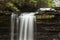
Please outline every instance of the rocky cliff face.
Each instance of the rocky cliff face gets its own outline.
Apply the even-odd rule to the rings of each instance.
[[[51,19],[35,19],[38,21],[35,22],[34,29],[34,39],[37,40],[60,40],[60,15],[59,14],[55,14],[55,18]],[[10,40],[11,34],[10,36],[11,30],[11,24],[10,21],[11,23],[10,19],[11,21],[10,15],[0,14],[0,40]],[[15,31],[15,37],[17,35]]]
[[[60,15],[58,14],[59,15],[55,14],[54,13],[55,17],[56,18],[50,19],[37,19],[35,29],[34,33],[35,37],[35,40],[60,40],[60,35],[59,37],[60,33]]]
[[[10,15],[6,15],[0,14],[0,40],[10,40],[10,25],[11,27],[10,22]]]

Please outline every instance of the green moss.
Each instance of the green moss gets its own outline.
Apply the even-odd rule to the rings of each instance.
[[[54,15],[37,15],[36,18],[39,19],[49,19],[54,18]]]

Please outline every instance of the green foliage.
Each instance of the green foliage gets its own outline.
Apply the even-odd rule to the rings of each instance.
[[[52,4],[53,0],[30,0],[30,4],[32,5],[33,3],[36,7],[38,4],[39,8],[40,6],[47,7],[52,7]]]
[[[23,6],[26,2],[29,6],[35,7],[36,7],[36,8],[41,6],[42,4],[44,8],[45,6],[48,7],[52,7],[52,1],[54,0],[15,0],[15,2],[13,3],[14,2],[10,2],[12,1],[6,3],[2,2],[0,2],[0,5],[4,6],[2,5],[6,4],[6,8],[7,7],[14,11],[18,12],[21,11],[17,8],[19,7],[16,7],[16,5],[14,3],[17,3],[18,6],[21,7],[22,7],[22,4]],[[2,8],[3,10],[5,9],[3,8]]]
[[[7,7],[11,8],[11,9],[16,11],[17,12],[21,11],[11,2],[7,2],[9,3],[6,3]]]
[[[39,1],[43,3],[41,4],[42,6],[44,2],[47,7],[52,7],[52,4],[53,0],[41,0]]]
[[[28,2],[32,5],[33,4],[35,6],[37,6],[37,2],[39,1],[36,0],[31,0]]]
[[[52,7],[53,5],[52,6],[53,0],[47,0],[47,5],[48,7]]]
[[[31,2],[35,3],[38,1],[36,0],[31,0],[28,2],[30,2],[33,3]]]

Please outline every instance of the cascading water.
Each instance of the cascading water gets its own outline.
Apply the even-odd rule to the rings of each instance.
[[[15,36],[14,32],[15,26],[16,26],[17,30],[16,28],[17,34],[18,35],[18,30],[19,22],[19,18],[17,17],[18,15],[14,13],[12,13],[11,18],[11,40],[14,40],[14,36]],[[17,37],[16,39],[18,39],[18,36]],[[15,24],[16,24],[16,25],[15,25]]]
[[[56,9],[46,8],[41,9],[43,8],[41,8],[37,10],[37,12],[24,13],[20,13],[22,14],[18,16],[17,14],[13,13],[12,12],[11,19],[11,40],[34,40],[34,39],[33,35],[34,37],[33,32],[34,28],[33,30],[34,20],[37,18],[33,15],[38,14],[39,11],[51,10],[55,10]],[[15,33],[14,29],[16,25],[16,29],[17,33],[16,31],[17,35],[16,37],[13,36],[15,36],[14,33],[15,35],[14,31]],[[15,37],[17,39],[14,39]],[[19,32],[18,33],[18,31],[19,31]]]
[[[12,12],[11,19],[11,40],[14,40],[14,29],[15,17],[16,15],[13,13]]]
[[[34,22],[33,24],[34,20],[35,17],[33,13],[26,13],[25,15],[25,13],[21,15],[20,18],[21,19],[20,22],[21,20],[20,25],[20,36],[19,40],[33,40],[33,26]]]
[[[20,28],[19,33],[19,39],[18,39],[18,35],[17,38],[17,40],[27,40],[34,40],[33,33],[34,28],[33,30],[33,28],[35,16],[33,15],[36,13],[31,12],[33,13],[22,13],[20,16],[16,17],[16,14],[12,13],[11,18],[11,40],[14,40],[14,27],[15,19],[17,19],[17,24],[16,22],[17,27],[17,31],[18,31],[18,25]],[[20,22],[20,26],[19,25]],[[17,32],[17,33],[18,33],[19,32]]]

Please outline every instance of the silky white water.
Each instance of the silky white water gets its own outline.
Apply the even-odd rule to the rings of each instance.
[[[11,19],[11,40],[12,40],[18,40],[18,32],[19,22],[19,18],[17,14],[13,13],[12,12]],[[14,34],[15,31],[16,30],[17,36],[16,35],[16,39],[14,38],[15,36],[15,32]],[[16,27],[16,28],[15,30],[15,25]]]
[[[11,40],[14,40],[14,28],[15,18],[16,14],[12,13],[11,18]]]
[[[19,39],[18,39],[18,35],[16,40],[30,40],[34,40],[33,29],[34,31],[33,26],[34,28],[33,24],[34,26],[34,21],[36,17],[33,15],[36,13],[31,12],[33,13],[23,13],[17,17],[16,14],[12,13],[11,18],[11,40],[14,40],[14,29],[15,25],[14,27],[15,23],[16,20],[16,23],[17,31],[18,31],[18,27],[20,27],[19,32]],[[18,34],[18,32],[16,33]]]
[[[35,17],[33,13],[23,13],[23,14],[19,16],[20,20],[20,35],[19,40],[33,40],[34,39],[33,36],[33,31],[34,19]]]

